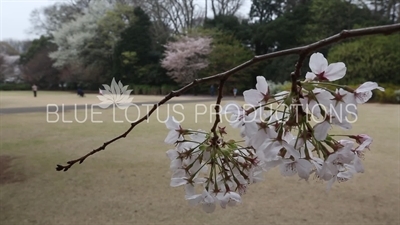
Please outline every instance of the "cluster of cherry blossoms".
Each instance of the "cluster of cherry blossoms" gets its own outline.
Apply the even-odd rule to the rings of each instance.
[[[311,71],[307,73],[304,81],[298,82],[291,92],[286,91],[275,94],[271,94],[265,78],[261,76],[257,77],[256,89],[250,89],[243,93],[246,104],[242,106],[235,103],[231,103],[221,108],[220,115],[229,115],[229,125],[240,130],[240,134],[244,141],[224,140],[225,129],[219,127],[217,132],[209,132],[198,130],[185,129],[171,116],[165,124],[170,131],[164,142],[174,144],[175,148],[167,151],[167,155],[171,161],[170,168],[172,172],[171,187],[185,186],[185,197],[191,205],[201,204],[205,212],[213,212],[218,204],[223,208],[239,203],[248,186],[263,179],[263,172],[278,166],[283,176],[292,176],[297,174],[301,179],[308,180],[311,175],[319,179],[327,182],[328,191],[335,181],[342,182],[349,180],[357,173],[363,173],[364,169],[361,160],[372,142],[372,138],[365,134],[352,135],[328,134],[332,125],[351,130],[352,123],[356,121],[358,115],[357,105],[367,102],[371,98],[373,89],[385,90],[373,82],[366,82],[354,90],[342,85],[331,83],[344,77],[346,70],[345,64],[340,62],[329,64],[323,55],[319,53],[315,53],[311,56],[309,64]]]

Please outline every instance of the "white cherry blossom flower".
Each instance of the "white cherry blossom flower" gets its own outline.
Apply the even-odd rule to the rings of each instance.
[[[179,123],[177,122],[173,116],[172,117],[168,117],[168,118],[165,124],[166,124],[167,129],[169,129],[170,130],[165,140],[165,142],[169,144],[173,144],[177,142],[179,140],[183,140],[182,133],[183,135],[183,130]]]
[[[200,204],[202,204],[202,208],[206,213],[210,213],[214,212],[216,207],[216,202],[217,204],[218,200],[215,196],[216,195],[210,194],[205,188],[202,193],[202,194],[193,195],[187,198],[186,198],[189,202],[190,205],[194,206]]]
[[[229,191],[224,193],[220,192],[216,195],[216,197],[219,201],[220,204],[222,208],[226,208],[226,205],[228,205],[232,206],[236,204],[241,202],[241,197],[238,193],[231,191]]]
[[[331,105],[331,108],[330,106],[328,114],[329,116],[329,122],[334,125],[341,127],[343,129],[347,129],[345,130],[351,129],[352,126],[348,118],[348,108],[341,104],[336,104],[338,105]]]
[[[347,180],[351,179],[356,172],[353,165],[348,164],[344,164],[344,165],[337,166],[334,173],[335,173],[329,181],[328,180],[327,187],[327,191],[331,191],[330,190],[335,182],[335,181],[342,182],[349,181]]]
[[[314,132],[314,136],[317,141],[321,141],[325,140],[328,134],[328,132],[331,127],[331,125],[327,119],[325,119],[325,120],[317,124],[313,127]]]
[[[243,92],[245,102],[253,106],[257,106],[262,102],[266,102],[270,97],[269,93],[269,89],[268,84],[264,76],[257,76],[256,78],[257,80],[256,89],[251,89]]]
[[[381,87],[375,82],[368,81],[359,86],[354,92],[355,99],[357,103],[358,104],[362,104],[368,101],[372,96],[372,90],[377,89],[381,91],[385,91],[385,89]]]
[[[336,125],[346,130],[351,129],[352,126],[347,117],[347,113],[342,107],[342,105],[337,105],[335,106],[331,105],[326,113],[324,121],[317,123],[314,127],[314,136],[317,141],[321,141],[325,140],[328,134],[329,129],[331,128],[331,124]]]
[[[252,168],[249,174],[249,184],[256,183],[260,182],[264,180],[263,175],[263,167],[261,162],[259,162],[258,165]]]
[[[282,164],[280,166],[280,170],[282,175],[285,176],[292,176],[296,174],[297,173],[299,177],[305,180],[308,180],[313,168],[313,164],[309,161],[301,158],[296,160],[284,159]]]
[[[233,128],[240,128],[243,124],[243,120],[246,114],[246,112],[243,107],[236,103],[229,103],[222,108],[220,114],[222,115],[231,114],[231,116],[228,120],[228,117],[227,120]]]
[[[334,153],[330,154],[326,160],[327,163],[331,163],[336,164],[340,163],[341,164],[350,164],[353,159],[354,159],[355,155],[353,151],[352,151],[354,144],[354,142],[347,140],[340,140],[339,143],[341,145]]]
[[[365,170],[360,157],[357,155],[356,155],[353,161],[354,170],[358,173],[363,173]]]
[[[331,106],[332,102],[331,99],[333,99],[333,95],[327,91],[319,88],[315,88],[312,92],[307,95],[304,96],[304,98],[300,98],[300,101],[304,110],[305,111],[309,110],[312,114],[318,118],[321,117],[321,107],[323,111],[328,111]]]
[[[354,116],[358,114],[357,109],[357,103],[353,93],[351,93],[341,88],[336,90],[334,97],[332,100],[332,104],[335,108],[336,110],[339,109],[341,115],[346,115],[350,114],[350,115]]]
[[[368,150],[373,141],[373,139],[369,136],[365,134],[360,134],[355,136],[350,136],[350,138],[352,138],[356,140],[356,141],[359,145],[356,149],[357,151],[361,151],[365,149],[366,147]]]
[[[228,121],[233,128],[240,128],[240,132],[242,137],[246,137],[244,136],[250,137],[257,132],[257,125],[256,123],[262,120],[262,114],[263,110],[261,107],[256,109],[250,113],[243,109],[244,108],[235,103],[231,103],[223,107],[221,111],[221,115],[231,114],[230,120],[229,118]]]
[[[292,142],[289,143],[285,140],[278,137],[278,132],[277,134],[274,130],[271,134],[272,138],[271,139],[267,139],[264,143],[260,145],[256,152],[258,157],[268,162],[269,161],[279,160],[282,157],[278,156],[278,154],[281,150],[281,149],[285,149],[288,155],[294,157],[294,159],[299,159],[300,155],[299,151],[295,149]]]
[[[333,81],[341,79],[346,73],[346,68],[345,64],[341,62],[328,64],[328,62],[326,58],[320,53],[315,53],[310,56],[309,66],[312,72],[307,72],[306,76],[306,80],[313,81],[313,80],[320,81]]]
[[[191,134],[190,135],[191,140],[196,142],[198,143],[202,143],[206,139],[206,135],[207,136],[205,131],[200,129],[198,131]]]

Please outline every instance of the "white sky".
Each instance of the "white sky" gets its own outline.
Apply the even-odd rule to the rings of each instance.
[[[7,39],[13,39],[22,40],[33,39],[39,36],[34,35],[26,33],[31,26],[29,21],[30,13],[35,9],[37,9],[54,4],[56,2],[61,2],[65,0],[0,0],[0,41]],[[251,3],[251,0],[244,0],[244,4],[240,10],[240,14],[244,16],[248,14]],[[197,0],[199,1],[204,3],[204,0]]]

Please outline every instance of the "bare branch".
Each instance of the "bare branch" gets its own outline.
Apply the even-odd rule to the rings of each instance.
[[[220,121],[220,114],[219,116],[221,102],[223,97],[223,89],[225,82],[228,79],[224,77],[220,79],[220,81],[218,89],[218,96],[216,102],[216,104],[214,108],[216,113],[216,117],[213,125],[211,129],[211,131],[213,134],[213,140],[214,144],[215,144],[219,137],[216,131],[217,126]]]
[[[243,0],[211,0],[211,6],[214,16],[214,17],[220,15],[234,15],[240,8],[243,4]]]
[[[122,138],[125,138],[134,128],[136,126],[150,117],[154,111],[174,97],[177,97],[196,86],[202,83],[219,80],[220,81],[219,88],[219,92],[217,100],[217,105],[221,102],[222,96],[222,89],[226,80],[232,75],[261,61],[274,58],[295,54],[299,54],[299,59],[292,77],[292,82],[296,82],[300,75],[300,69],[303,62],[310,53],[318,49],[340,41],[349,38],[380,34],[388,35],[400,31],[400,24],[392,24],[394,25],[389,25],[349,30],[344,30],[337,34],[327,38],[305,46],[284,50],[263,55],[257,56],[246,62],[225,72],[200,79],[195,79],[189,84],[177,90],[172,91],[156,104],[154,104],[152,109],[148,113],[135,123],[132,123],[129,129],[119,136],[105,143],[98,148],[93,150],[87,154],[75,160],[69,161],[66,166],[61,165],[57,165],[56,171],[66,171],[76,163],[81,163],[91,155],[103,150],[110,144]],[[215,137],[216,135],[215,130],[219,121],[218,115],[212,128]],[[219,113],[219,106],[214,109]]]

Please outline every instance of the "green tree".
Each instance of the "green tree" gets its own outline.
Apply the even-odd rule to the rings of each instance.
[[[51,42],[51,37],[42,36],[38,39],[33,40],[31,45],[26,53],[20,55],[20,64],[22,64],[22,71],[25,82],[34,83],[44,88],[57,88],[61,80],[60,71],[53,67],[54,62],[49,56],[49,52],[55,51],[58,46]]]
[[[292,10],[285,12],[278,17],[270,21],[262,23],[256,23],[251,25],[253,37],[251,42],[254,50],[257,55],[264,54],[299,46],[304,44],[303,40],[306,32],[305,25],[309,23],[309,3],[302,3],[293,8]],[[261,63],[257,67],[255,74],[265,76],[268,80],[272,80],[275,82],[282,82],[288,80],[291,72],[293,71],[297,58],[295,57],[282,57],[284,58],[275,59]],[[254,76],[253,80],[256,80]]]
[[[383,83],[400,84],[400,34],[394,34],[389,36],[365,37],[350,42],[337,45],[330,49],[328,57],[330,62],[335,62],[339,61],[344,62],[347,66],[347,75],[340,81],[345,84],[357,84],[367,81],[373,81]]]
[[[119,77],[129,83],[158,85],[166,83],[174,83],[166,74],[166,71],[160,67],[160,60],[162,56],[163,49],[160,44],[155,43],[154,38],[151,34],[152,24],[148,15],[139,7],[134,9],[135,21],[120,34],[120,39],[116,44],[113,54],[113,73],[114,77],[119,78]]]
[[[40,38],[36,39],[33,40],[30,46],[26,52],[20,55],[20,62],[21,64],[25,64],[34,57],[36,53],[44,48],[54,49],[56,46],[55,44],[51,42],[52,38],[51,37],[47,37],[42,35]]]
[[[97,21],[96,35],[94,35],[81,51],[80,56],[83,60],[85,67],[83,78],[87,82],[91,81],[92,88],[96,88],[104,82],[109,82],[113,76],[113,63],[109,63],[113,61],[113,54],[115,50],[123,32],[135,23],[136,18],[134,12],[134,8],[131,6],[123,4],[116,4],[112,10],[107,11],[105,15]],[[120,79],[120,76],[115,78]]]
[[[239,40],[240,41],[245,45],[250,45],[252,37],[252,31],[248,20],[241,20],[240,22],[239,18],[233,15],[217,15],[216,17],[211,19],[207,18],[205,19],[203,27],[205,29],[215,29],[227,34],[231,34],[235,37],[234,38]]]
[[[252,0],[252,3],[249,14],[250,18],[256,20],[258,24],[259,23],[262,24],[271,21],[276,17],[279,17],[283,12],[282,3],[283,5],[284,0]]]
[[[236,16],[232,15],[217,15],[217,16],[211,19],[207,18],[205,19],[203,27],[206,29],[216,29],[227,32],[231,32],[234,34],[238,33],[240,30],[240,24],[239,20]]]
[[[212,47],[212,51],[207,58],[209,62],[209,66],[200,73],[199,77],[212,75],[223,72],[227,70],[231,69],[240,64],[252,58],[254,55],[251,49],[243,45],[233,34],[220,31],[216,30],[204,30],[199,32],[201,32],[213,38]],[[238,88],[239,90],[243,90],[253,83],[252,79],[253,75],[253,68],[249,68],[239,73],[234,76],[226,83],[225,88],[225,92],[231,93],[231,89],[234,87]]]
[[[390,21],[385,21],[374,15],[371,12],[369,8],[360,6],[347,1],[339,0],[312,0],[309,11],[310,21],[306,27],[307,34],[304,37],[304,41],[308,43],[316,41],[327,37],[337,33],[345,29],[353,29],[356,25],[364,27],[388,23]]]

